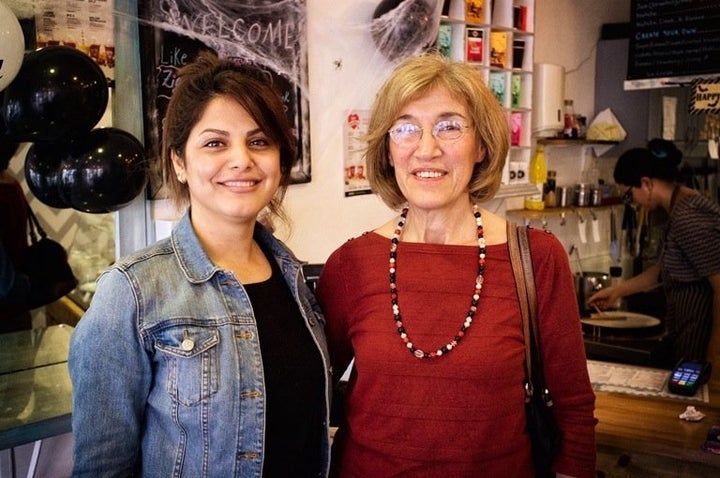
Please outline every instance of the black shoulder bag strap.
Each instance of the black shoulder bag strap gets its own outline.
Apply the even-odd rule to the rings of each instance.
[[[45,239],[47,235],[26,199],[26,206],[31,244],[35,244],[37,242],[41,239]]]

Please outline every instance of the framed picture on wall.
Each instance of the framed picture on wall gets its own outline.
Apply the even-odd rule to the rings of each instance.
[[[153,178],[148,189],[151,200],[163,197],[159,172],[160,140],[162,136],[162,120],[175,84],[177,69],[193,61],[202,50],[212,50],[221,57],[256,66],[266,71],[269,78],[280,92],[289,118],[294,127],[298,143],[298,162],[292,172],[292,183],[305,183],[311,180],[310,153],[309,107],[307,89],[306,0],[252,0],[241,2],[228,2],[220,0],[139,0],[138,8],[140,23],[140,58],[143,87],[143,108],[145,145],[154,167]]]

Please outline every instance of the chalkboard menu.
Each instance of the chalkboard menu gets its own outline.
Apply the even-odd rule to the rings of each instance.
[[[292,170],[291,183],[310,182],[309,105],[307,97],[306,0],[247,0],[243,2],[228,2],[224,0],[140,0],[138,5],[140,24],[140,58],[143,87],[143,106],[145,146],[153,164],[153,173],[148,195],[153,199],[161,197],[159,171],[160,141],[162,134],[162,120],[175,85],[177,70],[195,59],[202,50],[210,50],[222,57],[244,64],[251,64],[265,71],[269,80],[279,92],[297,137],[298,163]]]
[[[720,74],[720,0],[633,0],[631,6],[631,32],[629,44],[627,79],[632,80],[698,76]]]

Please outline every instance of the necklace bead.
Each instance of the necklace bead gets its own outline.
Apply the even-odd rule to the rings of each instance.
[[[473,321],[484,280],[486,252],[486,246],[481,214],[477,205],[473,205],[473,211],[477,228],[477,238],[479,251],[478,256],[478,271],[475,281],[474,291],[469,310],[457,335],[445,345],[432,352],[427,352],[417,347],[411,340],[405,328],[400,311],[396,279],[398,246],[407,217],[408,207],[403,208],[400,218],[391,240],[389,258],[389,273],[390,291],[393,319],[398,333],[406,348],[415,356],[420,359],[441,357],[454,349],[460,342],[471,325]]]

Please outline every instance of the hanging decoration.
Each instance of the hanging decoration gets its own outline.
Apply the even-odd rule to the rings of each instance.
[[[379,3],[374,12],[371,27],[372,37],[379,51],[390,61],[399,61],[410,56],[420,53],[428,49],[435,43],[438,33],[443,2],[436,0],[384,0]]]

